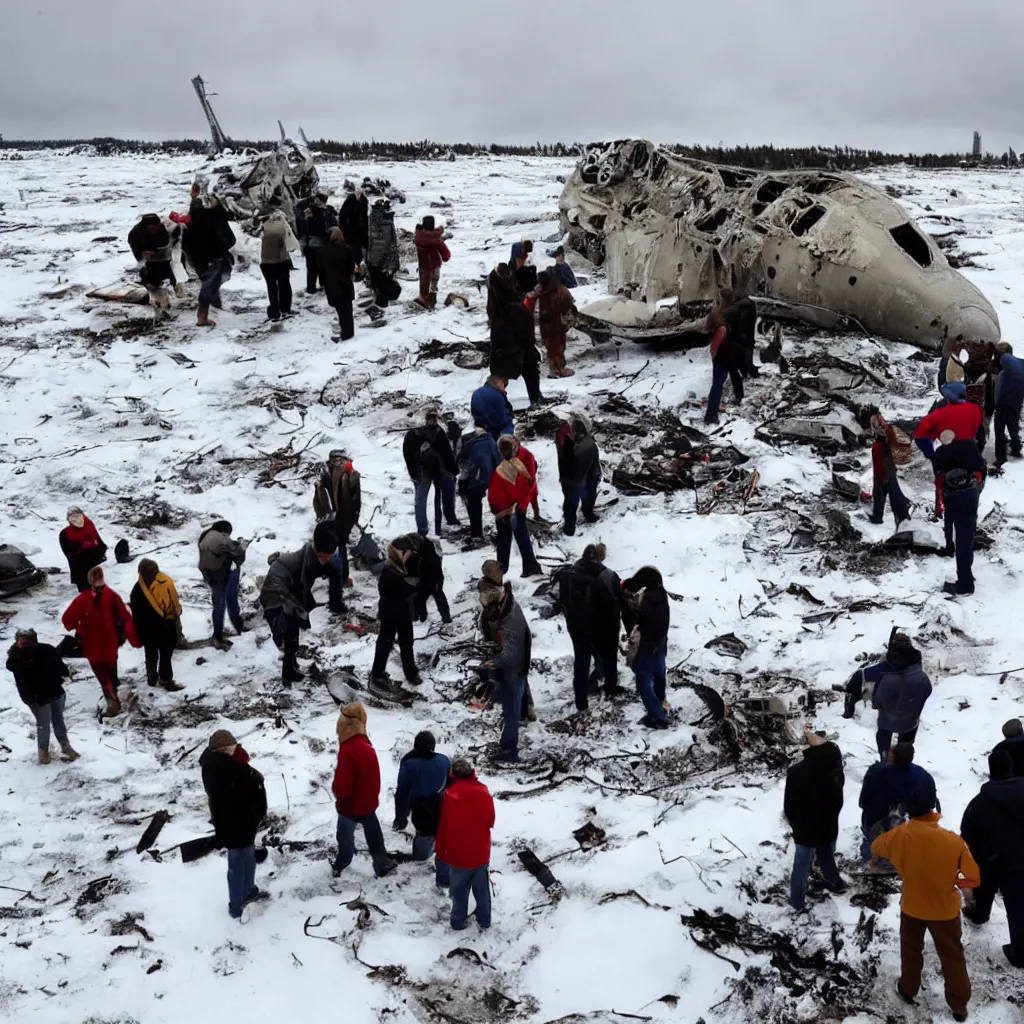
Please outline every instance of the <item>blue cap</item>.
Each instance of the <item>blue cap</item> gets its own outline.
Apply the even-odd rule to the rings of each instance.
[[[945,384],[941,389],[942,395],[949,401],[953,403],[961,403],[967,400],[967,390],[965,384],[961,381],[955,381]]]

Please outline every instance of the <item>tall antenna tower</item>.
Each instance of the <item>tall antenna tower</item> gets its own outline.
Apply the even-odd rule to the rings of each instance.
[[[196,76],[191,81],[201,104],[209,126],[212,140],[211,147],[211,153],[215,155],[227,147],[230,142],[222,129],[210,103],[206,90],[206,84],[201,76]]]

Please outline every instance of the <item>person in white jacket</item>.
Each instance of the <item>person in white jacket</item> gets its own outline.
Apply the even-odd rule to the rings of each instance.
[[[299,247],[284,213],[275,210],[263,224],[260,268],[266,283],[268,298],[267,317],[273,323],[278,323],[282,317],[291,315],[292,295],[290,273],[293,268],[290,253]]]

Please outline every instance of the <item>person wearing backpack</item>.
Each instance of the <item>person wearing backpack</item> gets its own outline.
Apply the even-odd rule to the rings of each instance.
[[[458,480],[457,489],[467,509],[470,528],[470,538],[483,540],[483,501],[487,494],[490,480],[501,459],[495,440],[485,428],[478,427],[473,431],[468,433],[460,440],[457,460]]]
[[[441,806],[451,767],[449,757],[435,751],[436,739],[430,731],[421,731],[415,738],[413,749],[401,759],[395,795],[395,814],[393,829],[399,832],[404,831],[411,816],[415,832],[412,849],[412,860],[426,862],[434,852]],[[441,890],[449,887],[449,868],[439,857],[435,857],[435,884]]]
[[[211,305],[218,309],[222,308],[220,289],[223,283],[230,278],[234,261],[231,251],[236,241],[224,208],[216,197],[203,193],[198,183],[193,186],[188,226],[183,238],[183,248],[202,282],[198,299],[197,326],[215,327],[217,323],[209,318],[209,309]]]
[[[442,512],[448,525],[458,526],[451,492],[444,485],[445,478],[453,479],[458,471],[447,432],[440,426],[438,409],[431,407],[426,410],[424,424],[407,431],[403,443],[403,456],[415,490],[414,506],[417,531],[425,537],[429,532],[429,522],[427,512],[427,498],[432,487],[434,491],[435,529],[440,537]]]
[[[618,646],[621,624],[620,598],[622,585],[618,576],[604,565],[607,550],[603,544],[593,544],[586,547],[580,560],[562,571],[559,578],[559,602],[573,646],[574,662],[573,685],[576,709],[580,711],[587,711],[591,676],[591,660],[595,663],[594,679],[603,674],[605,695],[610,698],[626,691],[618,685],[617,664]]]

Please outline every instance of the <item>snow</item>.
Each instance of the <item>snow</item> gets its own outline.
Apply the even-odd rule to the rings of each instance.
[[[671,1021],[818,1020],[833,1012],[763,981],[748,997],[733,985],[751,965],[770,975],[769,957],[724,947],[741,972],[697,947],[679,914],[722,908],[829,952],[833,924],[846,940],[840,955],[868,980],[853,1021],[906,1016],[891,987],[898,968],[898,898],[890,896],[865,953],[853,932],[862,911],[847,897],[814,896],[810,917],[796,919],[784,904],[792,851],[781,814],[784,767],[749,761],[723,767],[698,720],[705,709],[688,688],[669,690],[679,720],[667,733],[643,734],[640,703],[597,707],[584,736],[553,729],[571,713],[571,650],[561,620],[539,618],[546,601],[520,582],[517,552],[509,575],[535,629],[533,687],[539,720],[524,730],[524,767],[492,770],[480,752],[496,738],[497,716],[456,699],[468,674],[454,643],[471,638],[479,564],[492,550],[466,551],[449,535],[442,541],[454,626],[417,625],[417,653],[440,658],[412,708],[369,708],[369,731],[383,770],[381,818],[389,848],[409,850],[411,839],[389,831],[397,765],[419,728],[433,728],[441,750],[472,755],[492,793],[526,792],[546,783],[551,756],[564,759],[558,785],[540,794],[498,800],[493,854],[494,928],[453,934],[427,865],[403,865],[389,879],[375,880],[363,848],[341,880],[331,880],[336,706],[313,678],[281,695],[278,655],[261,620],[225,654],[207,648],[175,655],[180,695],[146,688],[140,651],[121,654],[123,717],[97,724],[98,687],[83,662],[74,662],[66,715],[80,762],[37,766],[33,722],[9,680],[0,707],[5,796],[0,816],[0,1011],[29,1021],[177,1022],[216,1010],[255,1020],[338,1015],[357,1021],[555,1019],[574,1013],[621,1021],[612,1011]],[[421,344],[486,339],[482,278],[519,237],[553,237],[565,160],[478,158],[441,163],[325,164],[327,182],[385,176],[410,197],[396,221],[411,231],[417,210],[445,201],[452,253],[440,290],[464,293],[473,307],[412,311],[413,282],[377,331],[361,315],[353,342],[332,345],[333,317],[320,298],[296,297],[299,314],[279,334],[266,331],[256,243],[239,232],[239,260],[214,331],[196,330],[191,296],[171,325],[140,333],[118,324],[150,316],[144,308],[92,302],[83,293],[128,274],[132,261],[123,240],[141,213],[186,208],[192,160],[77,156],[47,151],[0,163],[0,484],[4,498],[3,541],[21,546],[39,566],[64,566],[57,538],[68,503],[81,504],[109,544],[127,536],[133,564],[108,566],[108,582],[127,599],[138,555],[150,550],[178,585],[189,639],[208,635],[209,597],[195,567],[199,526],[223,515],[252,543],[242,577],[243,609],[252,612],[267,555],[301,545],[312,531],[310,467],[332,447],[345,447],[362,473],[364,518],[382,540],[413,529],[412,496],[400,454],[402,432],[431,401],[468,427],[468,397],[485,375],[440,357],[416,361]],[[620,499],[573,539],[556,531],[537,548],[551,567],[600,539],[620,574],[655,563],[673,594],[669,665],[719,690],[782,695],[798,714],[798,697],[846,680],[858,656],[881,652],[894,622],[917,637],[936,686],[917,739],[918,760],[935,775],[947,825],[954,827],[985,775],[985,758],[1006,718],[1019,714],[1021,676],[998,673],[1024,664],[1024,635],[1013,629],[1023,557],[1019,463],[988,484],[980,502],[996,544],[976,557],[977,595],[951,603],[939,593],[949,562],[917,556],[873,560],[785,547],[799,518],[833,505],[828,465],[804,447],[762,443],[753,432],[779,399],[779,369],[767,366],[739,416],[725,415],[718,436],[749,454],[760,475],[760,508],[697,515],[693,493]],[[285,841],[256,872],[274,899],[249,910],[242,926],[227,917],[223,854],[190,865],[133,853],[147,816],[165,806],[173,816],[156,845],[163,850],[209,831],[197,751],[218,727],[231,727],[266,777],[273,835]],[[1015,341],[1024,311],[1019,174],[888,169],[866,177],[901,189],[913,216],[948,216],[978,266],[965,271],[998,307],[1006,340]],[[582,337],[569,345],[576,376],[543,387],[600,419],[601,390],[623,393],[647,416],[669,409],[698,426],[711,375],[705,354],[591,347]],[[964,928],[975,1022],[1014,1021],[1024,988],[1004,967],[1005,918],[999,903],[986,929]],[[858,785],[875,755],[872,714],[844,722],[838,700],[818,705],[812,721],[838,739],[848,778],[838,853],[854,859],[859,843]],[[931,403],[933,364],[911,361],[912,350],[872,340],[823,341],[836,356],[891,359],[894,387],[884,409],[893,418],[919,416]],[[374,639],[344,632],[319,609],[303,643],[328,678],[350,665],[365,682]],[[29,624],[54,643],[72,590],[64,573],[10,602],[0,639]],[[542,512],[557,523],[561,501],[552,440],[528,442],[540,462]],[[550,863],[566,894],[554,902],[518,863],[525,846]],[[919,1013],[945,1019],[938,965],[929,951]],[[921,529],[931,492],[921,460],[902,474]],[[126,526],[124,516],[159,499],[172,507],[168,525]],[[261,487],[266,454],[291,446],[304,460]],[[377,603],[373,579],[356,571],[353,609],[372,618]],[[589,820],[607,831],[605,845],[580,853],[570,833]],[[732,631],[749,647],[738,661],[703,646]],[[812,606],[785,587],[800,583],[837,616],[807,624]],[[693,779],[666,783],[666,757],[684,763],[691,744]],[[131,912],[151,935],[112,936],[109,926]],[[88,882],[111,875],[102,900],[77,905]],[[347,905],[358,896],[377,907],[363,930]],[[603,296],[600,277],[576,293],[580,307]],[[403,965],[405,981],[371,973],[379,965]],[[609,467],[622,455],[598,433]],[[509,390],[518,410],[527,404],[520,381]],[[853,518],[872,540],[889,533]],[[786,355],[813,344],[787,336]],[[484,965],[449,952],[471,947]],[[844,610],[867,598],[884,607]],[[41,297],[71,284],[65,298]]]

